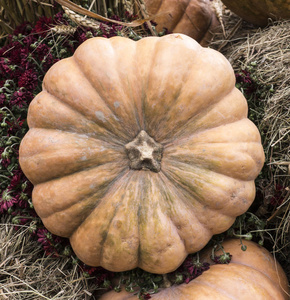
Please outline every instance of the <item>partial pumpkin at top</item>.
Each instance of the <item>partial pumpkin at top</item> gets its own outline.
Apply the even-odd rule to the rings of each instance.
[[[147,37],[136,42],[122,37],[89,39],[78,48],[73,56],[56,63],[45,75],[42,92],[37,95],[30,105],[28,113],[29,130],[20,145],[20,164],[25,174],[34,185],[33,198],[34,207],[46,226],[52,233],[69,238],[76,255],[88,265],[101,266],[112,271],[123,271],[138,267],[153,273],[167,273],[176,269],[188,254],[201,250],[213,235],[227,230],[238,216],[248,209],[255,197],[255,187],[254,180],[263,166],[264,155],[259,132],[255,126],[247,117],[247,103],[241,92],[235,88],[235,75],[229,63],[218,51],[201,47],[197,42],[185,35],[173,34],[162,37]]]
[[[290,19],[290,0],[221,0],[225,5],[236,14],[245,20],[256,25],[263,26],[267,26],[269,19],[275,20],[284,19]]]
[[[217,19],[216,14],[212,6],[212,2],[209,0],[144,0],[146,10],[149,16],[154,16],[153,20],[157,23],[156,31],[161,32],[165,27],[169,32],[176,33],[180,33],[188,35],[204,46],[208,45],[214,33],[219,25],[220,25]]]

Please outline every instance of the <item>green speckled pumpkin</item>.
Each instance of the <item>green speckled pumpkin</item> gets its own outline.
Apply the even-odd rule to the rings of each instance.
[[[223,3],[231,10],[239,16],[245,20],[251,23],[261,26],[266,26],[268,23],[268,19],[270,18],[273,20],[286,19],[290,19],[290,0],[222,0]]]
[[[73,56],[56,63],[45,75],[42,92],[36,96],[29,107],[28,116],[29,130],[20,145],[20,164],[25,174],[34,185],[33,196],[34,207],[46,226],[52,233],[69,238],[76,255],[88,265],[100,266],[113,271],[123,271],[138,267],[154,273],[165,273],[175,270],[183,261],[188,254],[202,249],[213,235],[228,230],[237,216],[247,211],[255,196],[254,180],[263,166],[264,155],[258,130],[247,117],[247,104],[245,98],[235,86],[235,76],[230,64],[219,52],[201,47],[197,42],[185,35],[174,34],[161,37],[147,37],[136,42],[122,37],[89,39],[78,48]]]

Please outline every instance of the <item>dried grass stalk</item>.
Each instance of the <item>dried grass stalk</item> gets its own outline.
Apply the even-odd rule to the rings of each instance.
[[[0,37],[12,32],[17,26],[21,25],[24,21],[31,22],[33,25],[38,20],[40,16],[52,17],[57,11],[53,7],[55,3],[55,0],[0,0]],[[99,0],[89,0],[90,9],[97,12],[103,8],[99,4]],[[74,5],[80,5],[84,0],[73,0]],[[59,11],[61,10],[61,6],[59,6]]]
[[[62,6],[63,9],[70,19],[78,25],[91,28],[98,29],[100,25],[100,22],[96,21],[93,19],[89,19],[83,16],[76,13],[70,9],[64,6]]]
[[[225,30],[223,19],[223,13],[224,7],[222,2],[220,1],[222,0],[213,0],[212,2],[211,0],[211,5],[221,25],[222,31],[224,36],[226,35]]]
[[[43,251],[39,243],[32,239],[29,232],[30,228],[25,226],[17,231],[14,230],[14,225],[9,222],[9,219],[2,219],[0,225],[0,299],[17,300],[36,300],[47,299],[45,300],[60,299],[65,300],[82,299],[86,300],[95,298],[91,297],[96,287],[80,274],[77,270],[78,266],[71,266],[71,258],[52,258],[43,256]]]
[[[272,89],[265,89],[265,94],[258,104],[256,108],[260,115],[257,125],[263,136],[263,144],[266,156],[266,163],[269,175],[268,184],[264,188],[265,200],[270,200],[274,197],[275,187],[278,184],[283,187],[283,191],[281,195],[281,203],[267,220],[276,228],[273,237],[274,244],[273,248],[275,252],[279,253],[279,257],[289,263],[284,265],[285,271],[290,275],[289,253],[290,249],[290,134],[290,20],[272,23],[264,29],[259,28],[243,21],[235,15],[229,15],[226,24],[226,39],[219,39],[221,35],[215,37],[215,41],[211,46],[215,48],[221,50],[231,63],[235,71],[239,73],[250,66],[254,66],[251,70],[251,76],[256,78],[256,82],[262,87],[272,87]]]
[[[44,16],[51,17],[53,16],[54,12],[53,6],[54,0],[12,0],[14,1],[8,0],[0,0],[0,36],[3,36],[5,34],[10,33],[18,26],[22,24],[26,21],[28,22],[35,23],[40,16]]]
[[[288,168],[290,161],[290,21],[285,21],[275,23],[262,30],[254,27],[245,27],[243,34],[238,39],[236,35],[230,40],[227,41],[227,45],[222,49],[223,54],[228,58],[236,72],[247,68],[252,65],[255,65],[254,74],[260,85],[269,86],[273,87],[274,93],[269,93],[265,95],[262,103],[264,107],[263,116],[260,121],[259,128],[264,133],[264,147],[267,157],[267,163],[273,166],[274,176],[285,176],[284,180],[289,180]],[[213,47],[218,48],[224,44],[224,40],[214,42]],[[231,24],[231,28],[225,28],[229,32],[235,27],[235,24]]]
[[[95,29],[99,29],[100,23],[105,28],[109,28],[109,26],[102,22],[102,23],[96,20],[105,21],[109,21],[123,26],[120,33],[124,37],[133,36],[137,39],[147,35],[146,29],[142,24],[146,23],[149,30],[150,30],[151,34],[156,36],[157,34],[149,21],[149,17],[144,9],[143,0],[117,0],[112,3],[109,0],[107,5],[105,1],[99,3],[98,10],[103,12],[103,15],[107,15],[109,10],[114,11],[122,10],[122,14],[120,16],[125,12],[129,11],[133,15],[138,15],[140,19],[129,23],[116,21],[104,18],[100,15],[96,15],[96,13],[91,13],[90,10],[93,6],[94,2],[90,3],[92,4],[89,8],[89,10],[85,10],[79,6],[77,9],[75,5],[71,6],[71,2],[67,0],[55,0],[60,3],[69,4],[69,7],[64,5],[62,7],[65,12],[71,20],[75,23],[80,26],[87,27]]]
[[[120,25],[130,27],[136,27],[140,26],[146,22],[147,20],[142,19],[134,20],[130,22],[125,22],[109,19],[98,13],[95,13],[82,7],[77,5],[69,0],[55,0],[56,2],[65,7],[66,7],[75,12],[95,19],[99,21],[105,22],[109,22]],[[106,13],[107,11],[107,5],[105,0],[103,2],[103,3]]]
[[[57,25],[53,27],[51,27],[51,31],[57,34],[72,35],[75,33],[76,29],[76,27],[74,27],[67,25]]]

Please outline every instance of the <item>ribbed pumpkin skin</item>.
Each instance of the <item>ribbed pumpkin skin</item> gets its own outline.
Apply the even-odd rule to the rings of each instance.
[[[285,19],[290,19],[290,0],[221,0],[225,5],[236,14],[245,20],[251,23],[261,26],[266,26],[268,23],[268,19],[270,18],[274,20]]]
[[[89,265],[100,266],[113,271],[123,271],[139,267],[152,273],[165,273],[175,270],[183,261],[188,254],[201,250],[213,235],[227,230],[238,216],[248,209],[255,196],[254,180],[263,166],[264,155],[258,130],[247,117],[247,104],[245,98],[235,87],[235,75],[229,63],[218,51],[203,48],[194,40],[184,35],[174,34],[161,37],[148,37],[136,42],[122,37],[106,38],[92,38],[81,45],[72,57],[56,63],[45,75],[42,92],[36,96],[30,105],[28,113],[29,130],[20,145],[20,164],[25,174],[34,185],[33,198],[34,207],[46,226],[52,233],[69,238],[73,248],[79,258]],[[164,147],[160,172],[130,169],[125,145],[133,140],[141,130],[145,130],[147,134]]]
[[[196,40],[203,46],[207,45],[211,38],[213,33],[219,24],[216,15],[211,6],[210,0],[144,0],[146,9],[150,16],[157,16],[153,19],[157,24],[156,31],[161,32],[164,28],[168,28],[169,32],[186,34]]]
[[[263,300],[285,300],[289,299],[289,289],[286,275],[280,265],[266,249],[250,241],[243,241],[243,244],[247,246],[246,252],[241,250],[240,240],[229,240],[223,243],[225,251],[232,254],[232,260],[230,264],[223,264],[213,265],[200,276],[193,280],[188,284],[183,284],[162,289],[156,294],[152,294],[151,298],[155,300],[236,300],[244,300],[248,299]],[[99,300],[133,300],[138,298],[131,293],[126,292],[124,289],[119,293],[112,291],[103,295]],[[211,249],[202,251],[201,261],[205,261],[210,262]],[[220,251],[216,254],[222,254]]]

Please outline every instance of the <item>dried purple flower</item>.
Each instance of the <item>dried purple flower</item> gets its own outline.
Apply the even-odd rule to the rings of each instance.
[[[25,70],[19,78],[18,81],[18,86],[26,88],[27,91],[31,91],[31,92],[36,88],[38,83],[37,76],[36,72],[32,69],[27,69],[29,70]]]
[[[147,300],[152,298],[150,294],[148,293],[144,294],[141,296],[141,299]]]
[[[10,191],[7,189],[3,191],[0,197],[0,212],[3,213],[6,211],[16,203],[17,203],[17,199],[12,196]]]
[[[189,255],[181,266],[174,272],[170,274],[170,277],[174,276],[173,277],[173,281],[178,284],[183,283],[183,282],[188,283],[192,280],[201,275],[202,273],[210,268],[210,264],[208,263],[202,263],[199,261],[199,257],[197,253],[196,258],[195,258],[191,255]]]
[[[51,26],[52,23],[53,25],[52,18],[44,16],[41,16],[37,22],[36,22],[35,26],[32,31],[34,33],[36,33],[42,37],[46,37],[47,33]]]
[[[32,92],[29,91],[22,88],[18,89],[20,90],[14,92],[12,97],[10,101],[11,106],[16,106],[21,107],[26,106],[32,101],[33,97],[33,96]]]

